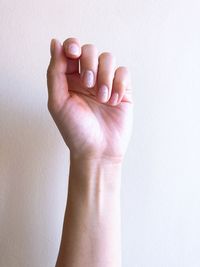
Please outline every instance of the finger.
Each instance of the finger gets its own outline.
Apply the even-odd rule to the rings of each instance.
[[[79,73],[79,58],[81,54],[81,49],[79,41],[77,38],[68,38],[63,42],[63,46],[64,48],[65,54],[68,60],[67,61],[67,74],[78,73]]]
[[[67,69],[66,74],[72,74],[79,73],[79,60],[77,59],[71,59],[67,58]]]
[[[70,38],[66,39],[63,43],[64,50],[67,57],[72,59],[76,59],[80,57],[81,53],[81,48],[79,40],[76,38]]]
[[[114,105],[116,105],[120,103],[124,95],[125,95],[126,89],[128,89],[130,82],[130,77],[128,69],[125,67],[121,66],[116,69],[114,77],[112,91],[111,96],[109,100],[109,104]]]
[[[64,53],[63,48],[61,44],[58,40],[54,39],[52,39],[51,44],[51,58],[50,63],[47,70],[47,77],[48,93],[49,97],[48,101],[48,105],[50,105],[50,108],[53,107],[59,108],[62,104],[64,100],[65,100],[69,97],[67,80],[66,76],[67,62],[66,57]]]
[[[112,86],[114,74],[115,63],[115,59],[112,54],[105,52],[106,53],[102,53],[99,57],[98,77],[98,91],[97,96],[100,102],[104,103],[107,102],[110,97]]]
[[[90,44],[85,44],[87,45],[82,46],[82,53],[80,58],[81,74],[81,79],[84,86],[84,87],[89,88],[91,88],[95,86],[98,66],[98,53],[97,49],[94,45]]]

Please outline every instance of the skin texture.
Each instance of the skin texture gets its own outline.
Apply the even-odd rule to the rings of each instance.
[[[68,196],[60,248],[56,267],[116,267],[121,266],[120,207],[120,190],[122,162],[131,136],[133,107],[130,76],[127,68],[122,66],[116,68],[115,57],[109,52],[98,53],[97,48],[91,44],[81,45],[77,38],[68,38],[62,44],[57,40],[53,39],[50,46],[51,50],[51,58],[47,72],[48,94],[48,108],[64,140],[70,151],[70,166]],[[107,89],[107,93],[102,96],[101,91]]]

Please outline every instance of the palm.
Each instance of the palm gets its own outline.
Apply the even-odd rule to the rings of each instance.
[[[112,106],[98,102],[95,93],[97,89],[96,87],[90,91],[83,88],[80,82],[80,78],[78,74],[74,74],[67,77],[68,85],[65,83],[60,86],[69,86],[63,90],[69,90],[70,96],[63,102],[59,113],[57,113],[55,120],[64,139],[70,150],[80,155],[96,157],[95,153],[98,151],[98,156],[100,154],[105,157],[122,157],[125,151],[131,134],[132,114],[132,104],[125,95],[120,104],[116,106]]]

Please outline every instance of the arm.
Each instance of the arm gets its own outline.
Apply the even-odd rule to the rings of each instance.
[[[121,262],[120,237],[120,190],[121,168],[121,163],[97,161],[79,160],[75,160],[71,159],[70,166],[69,185],[68,198],[63,229],[62,240],[58,259],[56,267],[63,267],[65,266],[76,267],[80,266],[85,267],[119,267]]]
[[[120,217],[120,188],[122,164],[131,134],[132,122],[132,101],[127,68],[123,67],[115,68],[115,61],[113,56],[107,52],[98,56],[96,46],[88,44],[81,47],[79,41],[75,38],[69,38],[62,45],[56,40],[51,41],[51,58],[47,73],[48,91],[48,108],[64,140],[70,151],[70,168],[67,204],[63,226],[62,238],[56,267],[121,267]]]

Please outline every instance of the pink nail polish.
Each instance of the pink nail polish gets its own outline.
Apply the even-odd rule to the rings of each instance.
[[[70,43],[72,44],[69,44],[68,48],[68,52],[72,55],[77,56],[80,54],[80,50],[78,45],[74,43]]]
[[[98,97],[100,101],[104,103],[105,102],[108,100],[108,87],[106,85],[102,85],[99,89],[98,93]]]
[[[94,86],[94,75],[93,71],[89,70],[86,70],[84,71],[82,77],[83,75],[83,80],[84,84],[86,87],[90,88]]]

